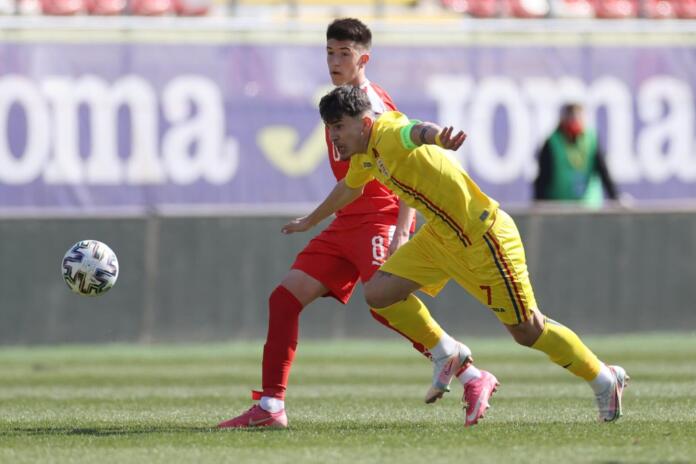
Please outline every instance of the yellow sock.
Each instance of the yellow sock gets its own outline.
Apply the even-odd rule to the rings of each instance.
[[[425,305],[415,295],[410,295],[407,299],[384,308],[376,309],[372,310],[385,319],[393,329],[403,334],[414,342],[421,344],[425,349],[429,350],[434,347],[438,343],[444,332],[437,322],[433,319]]]
[[[545,325],[542,333],[532,347],[547,354],[551,361],[567,369],[571,372],[587,381],[591,381],[600,373],[601,363],[595,355],[580,339],[573,331],[562,325],[550,319],[545,318]]]

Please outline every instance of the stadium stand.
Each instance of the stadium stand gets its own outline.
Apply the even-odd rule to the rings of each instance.
[[[43,14],[64,16],[73,15],[82,12],[85,6],[83,0],[41,0],[41,10]]]
[[[439,0],[442,8],[476,18],[515,17],[520,18],[541,18],[546,17],[619,19],[640,17],[652,19],[668,19],[675,18],[692,19],[696,18],[696,0]]]
[[[511,15],[520,18],[540,18],[548,16],[550,13],[550,5],[548,0],[511,0],[509,6]]]
[[[102,15],[109,16],[122,14],[127,9],[127,0],[85,0],[86,9],[89,14],[96,15]]]
[[[82,14],[111,16],[120,15],[151,16],[173,15],[188,16],[220,15],[256,17],[262,15],[297,17],[313,16],[319,17],[349,15],[379,17],[390,20],[406,18],[422,20],[457,19],[463,15],[472,18],[568,18],[628,19],[633,18],[664,19],[696,19],[696,0],[0,0],[0,15],[18,14],[22,15],[41,14],[56,16],[66,16]]]
[[[497,0],[442,0],[441,4],[446,9],[457,12],[480,18],[491,18],[496,17],[502,14],[501,3]]]
[[[687,19],[696,19],[696,0],[679,0],[674,2],[676,14],[678,18]]]
[[[668,0],[643,0],[641,11],[641,16],[646,18],[661,19],[667,19],[676,17],[676,13],[673,2]]]
[[[563,18],[593,18],[595,15],[594,7],[590,0],[554,0],[551,2],[552,16]]]
[[[147,16],[161,16],[173,12],[173,5],[172,0],[132,0],[130,5],[132,14]]]
[[[209,14],[212,4],[211,0],[173,0],[173,9],[176,14],[182,16],[200,16]]]
[[[638,2],[635,0],[594,0],[594,4],[595,14],[597,18],[612,19],[617,19],[637,17],[639,10]]]

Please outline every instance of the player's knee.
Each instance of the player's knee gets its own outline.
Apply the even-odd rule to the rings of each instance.
[[[368,291],[366,287],[365,292],[365,300],[368,305],[372,308],[378,309],[382,309],[390,304],[386,298],[385,298],[377,292],[373,291]]]
[[[521,323],[514,325],[505,325],[506,328],[516,342],[520,345],[530,347],[534,345],[543,332],[545,323],[544,316],[537,310],[533,310],[531,317]]]
[[[387,294],[381,290],[379,285],[373,284],[369,281],[364,288],[364,292],[366,303],[372,308],[379,309],[384,308],[391,305],[397,301],[399,301],[399,299]]]
[[[272,318],[276,314],[281,314],[292,310],[298,314],[302,310],[304,306],[300,300],[289,290],[282,285],[278,285],[271,293],[268,301],[269,313]]]
[[[523,346],[530,347],[533,345],[538,337],[538,335],[533,335],[528,332],[521,331],[517,332],[513,331],[510,331],[511,335],[512,335],[514,340],[519,344]]]
[[[531,321],[527,321],[527,322],[512,326],[506,326],[509,332],[517,343],[523,346],[531,347],[537,341],[543,330],[543,326],[539,327]]]
[[[278,288],[282,287],[285,289],[304,306],[309,304],[326,293],[328,290],[322,283],[303,272],[292,268],[281,282]]]

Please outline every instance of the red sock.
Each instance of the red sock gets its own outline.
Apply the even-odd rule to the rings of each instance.
[[[271,294],[269,300],[269,314],[268,331],[264,350],[262,366],[262,376],[263,396],[267,396],[284,399],[290,371],[295,355],[298,340],[299,324],[299,317],[303,306],[291,292],[280,284]]]

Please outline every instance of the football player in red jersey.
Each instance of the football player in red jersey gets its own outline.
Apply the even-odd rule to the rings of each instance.
[[[287,419],[284,406],[285,393],[298,339],[299,316],[304,307],[321,296],[330,296],[345,304],[349,299],[358,280],[366,283],[392,253],[407,241],[414,228],[414,210],[404,204],[389,190],[376,180],[365,185],[362,196],[336,213],[336,218],[299,253],[289,272],[270,295],[268,332],[264,347],[262,367],[262,392],[253,392],[252,397],[260,401],[243,414],[219,424],[219,428],[239,428],[264,426],[287,427]],[[469,348],[451,337],[439,326],[419,299],[414,297],[399,304],[370,312],[375,319],[410,340],[414,347],[433,361],[433,383],[424,400],[430,404],[442,396],[455,375],[463,385],[482,374],[473,364]],[[365,91],[376,114],[397,109],[387,92],[367,79],[365,69],[369,61],[372,36],[370,29],[356,18],[336,19],[328,26],[326,48],[328,68],[333,85],[352,85]],[[333,145],[327,131],[326,139],[330,164],[337,181],[343,179],[349,169],[349,162],[340,160],[340,148]]]

